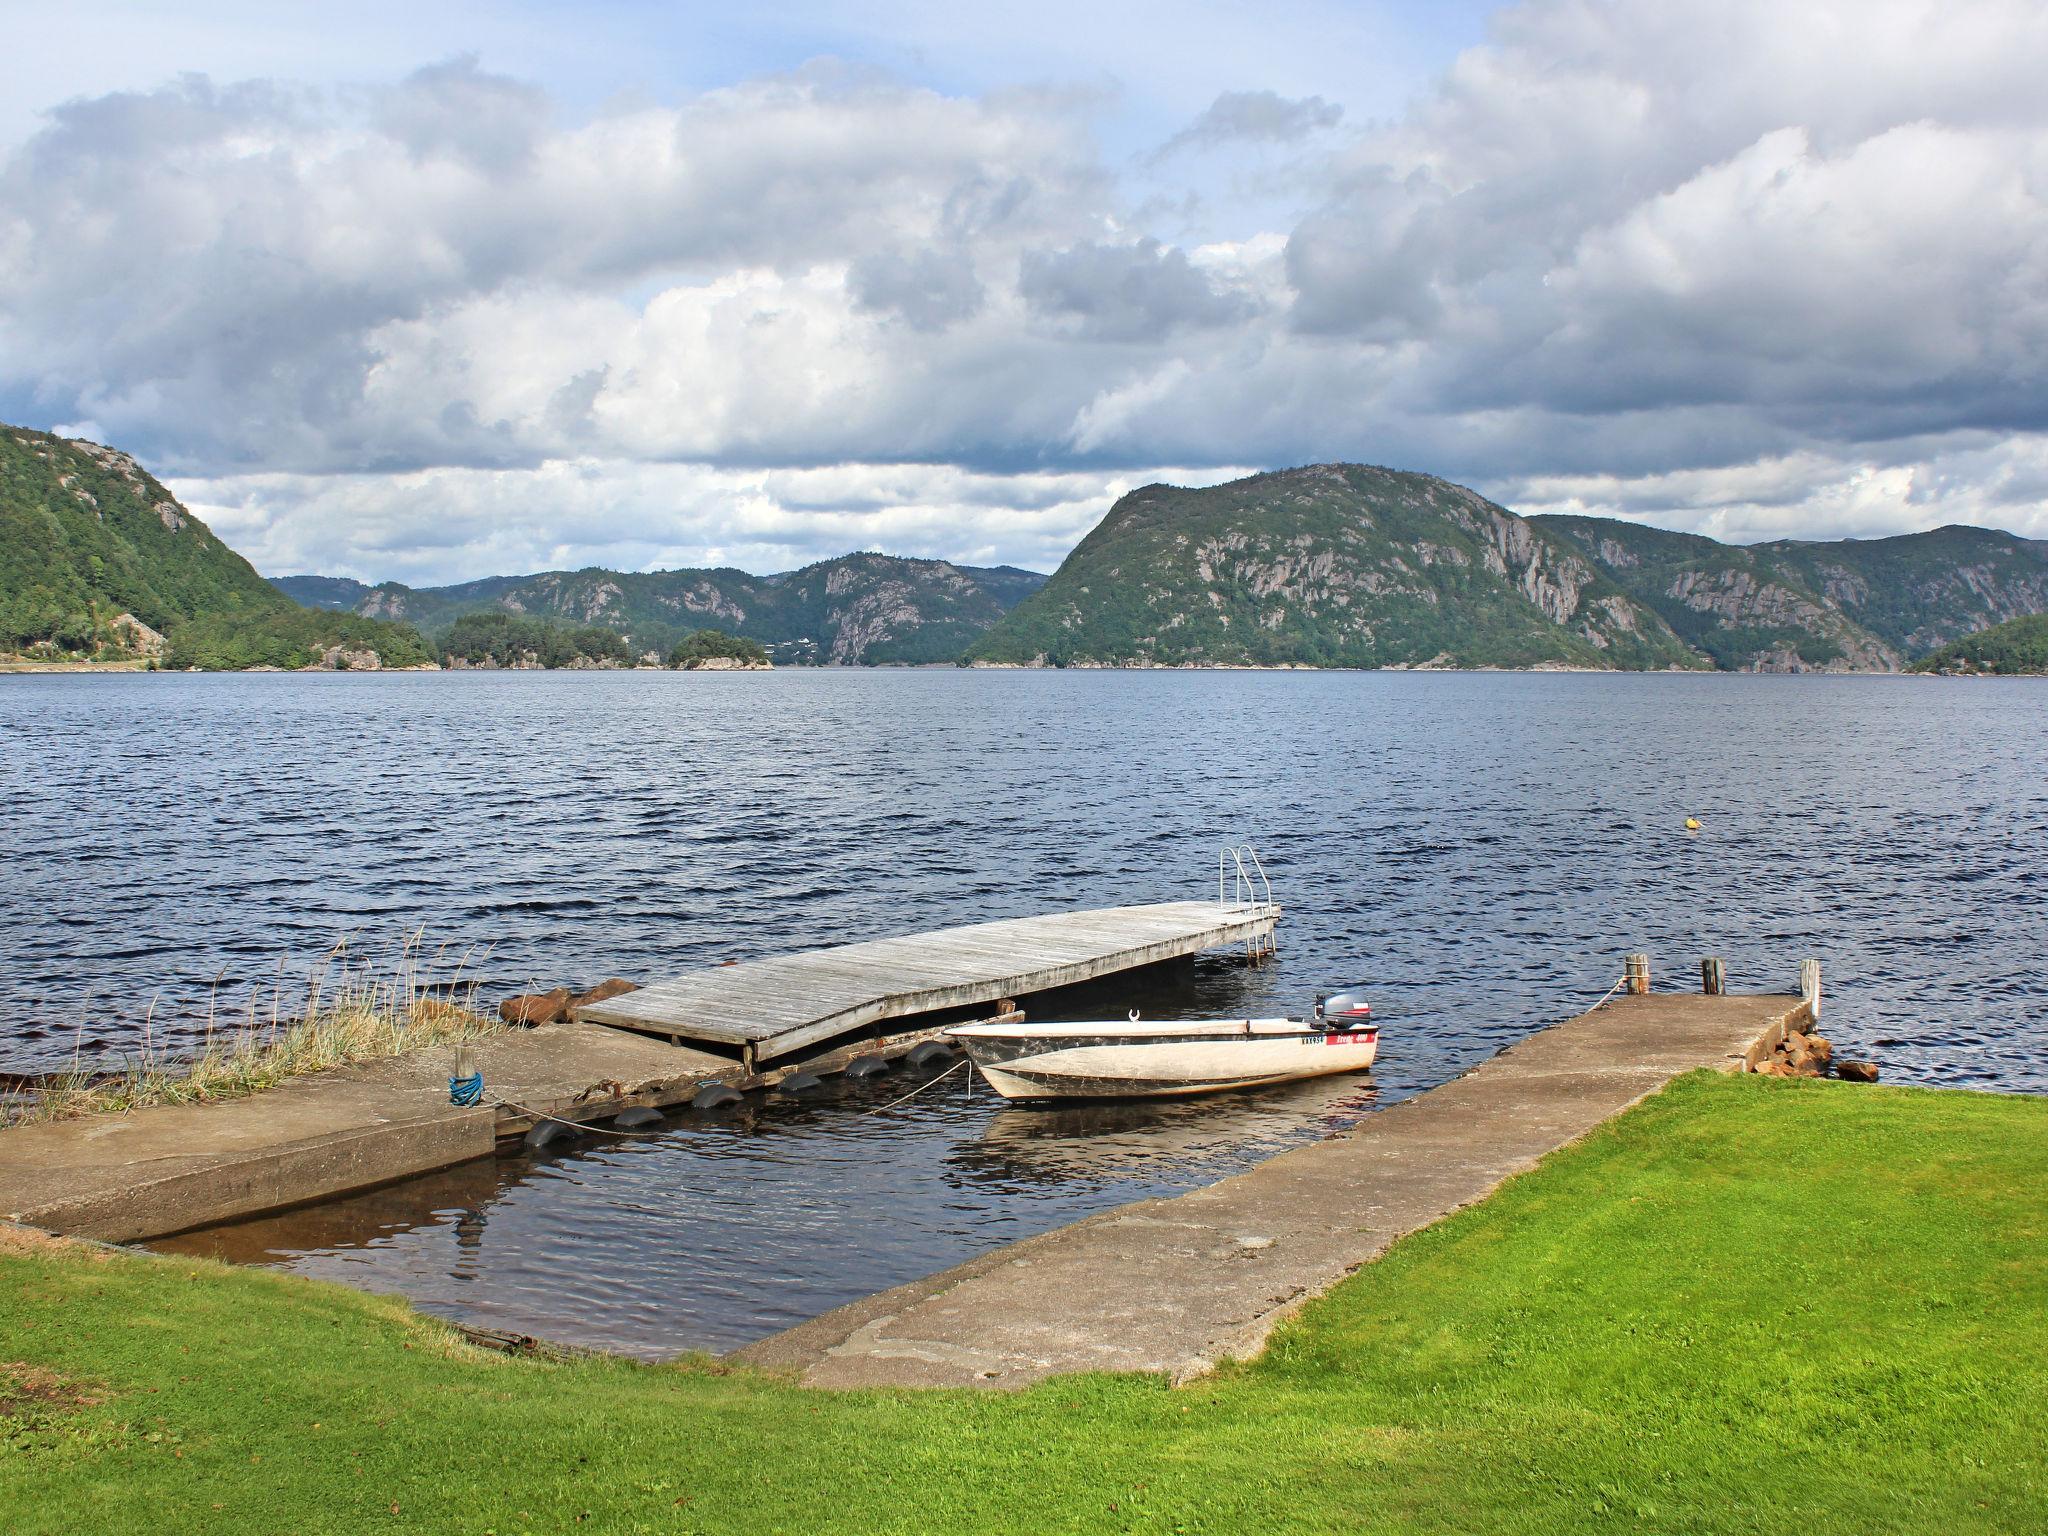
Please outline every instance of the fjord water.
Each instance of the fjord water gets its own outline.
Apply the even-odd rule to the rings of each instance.
[[[1791,990],[1802,955],[1825,963],[1827,1032],[1844,1054],[1876,1056],[1889,1080],[2038,1092],[2048,1089],[2048,684],[1826,677],[939,671],[0,677],[0,987],[0,1070],[27,1071],[197,1037],[210,1002],[225,1017],[303,976],[340,937],[370,951],[414,929],[472,959],[486,995],[619,974],[643,980],[723,960],[1045,910],[1213,895],[1218,843],[1255,840],[1287,908],[1276,962],[1258,971],[1221,955],[1054,999],[1059,1014],[1297,1011],[1331,984],[1363,982],[1386,1030],[1375,1075],[1211,1102],[1051,1111],[1005,1107],[959,1073],[904,1104],[904,1077],[802,1104],[770,1102],[557,1159],[476,1164],[331,1205],[165,1243],[401,1291],[431,1309],[521,1331],[652,1354],[730,1346],[999,1243],[1133,1198],[1195,1186],[1434,1084],[1599,996],[1630,949],[1651,952],[1660,986],[1697,986],[1697,956],[1722,954],[1734,989]]]

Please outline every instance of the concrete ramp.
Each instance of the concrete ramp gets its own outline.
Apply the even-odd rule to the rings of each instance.
[[[1179,1197],[1139,1202],[991,1252],[953,1269],[845,1307],[735,1352],[735,1361],[795,1371],[806,1384],[823,1387],[1018,1387],[1055,1374],[1096,1371],[1164,1373],[1177,1382],[1260,1351],[1274,1326],[1403,1236],[1482,1198],[1510,1177],[1693,1068],[1744,1069],[1809,1012],[1795,996],[1626,996],[1522,1040],[1462,1077],[1366,1119],[1343,1136],[1287,1152],[1234,1177]]]

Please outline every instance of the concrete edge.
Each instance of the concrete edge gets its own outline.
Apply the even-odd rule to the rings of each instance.
[[[115,1243],[133,1242],[342,1196],[493,1154],[495,1111],[487,1106],[465,1111],[439,1109],[427,1116],[346,1130],[266,1148],[225,1161],[202,1159],[132,1185],[47,1202],[21,1211],[1,1213],[14,1222],[58,1234]]]
[[[888,1320],[907,1308],[942,1295],[968,1281],[1022,1259],[1079,1231],[1170,1203],[1170,1198],[1150,1197],[1100,1211],[1074,1222],[1007,1243],[932,1274],[850,1302],[720,1356],[720,1361],[775,1372],[793,1372],[842,1345],[870,1323]]]
[[[1219,1338],[1206,1341],[1175,1369],[1161,1373],[1175,1387],[1201,1380],[1224,1364],[1252,1360],[1265,1350],[1275,1330],[1383,1255],[1396,1243],[1486,1200],[1511,1180],[1534,1170],[1547,1157],[1577,1144],[1663,1090],[1690,1070],[1713,1070],[1729,1076],[1745,1073],[1769,1056],[1791,1027],[1812,1021],[1811,1000],[1786,998],[1788,1006],[1764,1024],[1746,1050],[1729,1052],[1718,1061],[1672,1072],[1656,1067],[1640,1068],[1645,1085],[1612,1114],[1535,1158],[1524,1159],[1481,1192],[1393,1239],[1315,1285],[1301,1287],[1279,1304]],[[1069,1224],[1006,1244],[941,1271],[846,1304],[720,1357],[726,1362],[797,1377],[807,1366],[843,1347],[866,1326],[891,1320],[896,1314],[1097,1225],[1169,1206],[1196,1190],[1176,1196],[1154,1197],[1109,1208]],[[1508,1045],[1442,1083],[1376,1113],[1390,1116],[1423,1103],[1430,1094],[1471,1077],[1515,1050],[1529,1036]],[[1575,1076],[1570,1068],[1534,1076]],[[1626,1066],[1614,1069],[1607,1075],[1630,1076]]]
[[[1638,1106],[1657,1096],[1687,1073],[1662,1076],[1605,1119],[1538,1156],[1505,1171],[1500,1178],[1473,1197],[1447,1209],[1422,1226],[1398,1235],[1377,1250],[1317,1286],[1303,1287],[1274,1308],[1206,1346],[1203,1352],[1169,1375],[1170,1384],[1179,1387],[1214,1373],[1223,1364],[1250,1361],[1263,1353],[1275,1331],[1357,1273],[1382,1260],[1395,1245],[1488,1200],[1510,1182],[1539,1168],[1546,1159],[1581,1143]],[[1742,1075],[1770,1054],[1794,1024],[1811,1021],[1811,1001],[1803,999],[1766,1025],[1745,1052],[1730,1054],[1718,1067],[1688,1070],[1713,1070],[1725,1075]],[[1389,1108],[1388,1114],[1427,1097],[1426,1092]],[[1456,1082],[1487,1063],[1480,1063],[1448,1081]]]

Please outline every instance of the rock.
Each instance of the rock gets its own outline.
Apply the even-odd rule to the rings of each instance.
[[[1800,1051],[1785,1059],[1780,1068],[1782,1075],[1801,1077],[1818,1077],[1823,1075],[1823,1064],[1821,1058],[1811,1051]]]
[[[1781,1060],[1775,1059],[1768,1059],[1759,1064],[1753,1069],[1756,1075],[1779,1076],[1789,1076],[1789,1070]]]
[[[640,989],[637,984],[621,978],[614,977],[572,997],[568,1005],[569,1011],[599,1003]]]
[[[110,626],[120,645],[138,655],[149,657],[161,657],[165,646],[164,636],[129,613],[123,612],[110,621]]]
[[[1830,1041],[1818,1036],[1808,1036],[1808,1050],[1825,1066],[1832,1058],[1834,1049]]]
[[[1840,1080],[1865,1083],[1876,1083],[1879,1079],[1879,1069],[1876,1063],[1867,1061],[1851,1061],[1845,1060],[1834,1063],[1834,1075]]]
[[[565,1017],[571,1000],[571,994],[567,988],[558,988],[542,994],[527,994],[508,999],[500,1005],[499,1016],[504,1022],[530,1026],[556,1022]]]
[[[711,656],[691,659],[683,664],[682,670],[772,670],[772,663],[764,660],[756,661],[726,656]]]

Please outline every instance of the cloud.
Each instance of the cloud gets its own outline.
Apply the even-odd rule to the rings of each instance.
[[[1884,455],[1839,455],[1813,450],[1743,464],[1633,476],[1590,474],[1512,478],[1487,489],[1526,514],[1567,513],[1617,517],[1658,526],[1677,526],[1735,543],[1814,537],[1879,538],[1954,523],[1999,527],[2029,538],[2048,539],[2048,436],[2028,435],[1994,441],[1954,442]]]
[[[787,565],[839,538],[1045,563],[1111,485],[1346,457],[1432,470],[1536,507],[1579,505],[1711,530],[1892,531],[1962,518],[2039,531],[2048,381],[2048,11],[2012,0],[1670,4],[1536,0],[1510,10],[1400,117],[1351,128],[1332,99],[1227,89],[1143,167],[1110,165],[1091,130],[1101,83],[953,95],[829,60],[684,97],[572,117],[546,93],[460,57],[383,86],[328,90],[197,78],[69,103],[0,163],[0,409],[36,423],[85,420],[195,488],[265,558],[462,575],[613,550],[620,562],[703,555]],[[1216,190],[1231,146],[1284,146],[1257,224],[1194,247],[1163,225]],[[1035,511],[1045,484],[1073,478],[1062,518]]]
[[[1343,117],[1343,107],[1318,96],[1290,100],[1270,90],[1223,92],[1191,123],[1164,143],[1151,157],[1155,163],[1184,150],[1240,143],[1291,144],[1337,125]]]
[[[1253,307],[1244,294],[1214,287],[1208,275],[1197,269],[1185,253],[1148,238],[1131,244],[1087,243],[1060,251],[1026,251],[1018,275],[1018,292],[1025,305],[1040,321],[1071,322],[1074,334],[1091,339],[1119,341],[1159,341],[1179,329],[1223,326],[1249,318]]]
[[[1106,227],[1106,184],[1071,105],[1056,95],[1011,94],[998,103],[949,98],[862,72],[824,65],[703,95],[675,108],[645,107],[560,127],[531,90],[457,62],[355,100],[184,79],[157,92],[73,103],[0,168],[0,360],[8,394],[41,401],[45,414],[94,417],[173,468],[409,469],[437,463],[527,464],[563,450],[561,389],[604,380],[574,421],[631,420],[648,348],[695,339],[733,345],[734,381],[701,358],[662,360],[700,380],[688,420],[740,421],[755,401],[707,396],[724,382],[744,393],[768,335],[858,354],[885,308],[925,324],[972,312],[967,276],[934,299],[930,246],[1013,264],[1021,245],[1088,238]],[[720,446],[683,431],[661,451],[716,457]],[[915,347],[880,343],[883,359],[915,362]],[[885,262],[908,251],[910,263],[891,290]],[[849,266],[866,309],[849,301]]]
[[[862,312],[895,315],[917,331],[938,332],[979,312],[986,293],[975,272],[971,252],[961,247],[950,250],[926,248],[867,253],[850,264],[847,281],[856,306]]]
[[[577,458],[516,470],[440,468],[386,476],[267,473],[172,481],[172,491],[263,571],[273,574],[322,573],[434,586],[475,576],[590,566],[637,569],[733,565],[762,572],[786,570],[858,549],[1050,570],[1122,493],[1151,481],[1206,484],[1252,472],[1249,467],[1155,467],[1136,474],[1066,473],[979,474],[938,465],[837,465],[808,469],[741,471]]]

